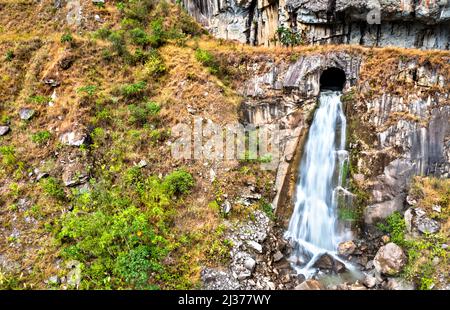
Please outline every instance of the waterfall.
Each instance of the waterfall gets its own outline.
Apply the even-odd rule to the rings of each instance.
[[[320,97],[319,106],[315,113],[309,132],[299,171],[295,200],[295,207],[285,236],[294,246],[294,251],[291,260],[296,269],[307,276],[311,271],[311,267],[318,258],[324,253],[328,253],[334,256],[338,243],[347,237],[338,231],[337,218],[337,200],[335,195],[343,186],[342,169],[346,160],[348,160],[348,154],[345,150],[346,136],[346,121],[340,98],[342,92],[334,91],[322,91]]]

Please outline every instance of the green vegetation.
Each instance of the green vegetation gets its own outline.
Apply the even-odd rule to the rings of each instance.
[[[141,81],[136,83],[130,84],[126,84],[122,86],[121,91],[122,95],[125,97],[129,98],[142,97],[144,91],[147,85],[144,81]]]
[[[93,96],[96,92],[97,90],[97,86],[93,85],[87,85],[82,87],[81,87],[77,89],[77,93],[83,93],[89,96]]]
[[[198,61],[208,68],[209,72],[212,74],[218,74],[219,72],[219,66],[215,58],[209,51],[198,48],[195,52],[195,56],[197,60]]]
[[[290,29],[286,28],[282,26],[278,28],[276,32],[278,36],[278,40],[285,46],[294,46],[301,45],[303,42],[302,38],[300,34]]]
[[[274,220],[276,219],[275,215],[273,211],[272,204],[268,203],[265,199],[261,199],[259,203],[260,209],[265,212],[265,214],[270,218],[268,219]]]
[[[32,141],[37,144],[42,145],[49,141],[52,136],[52,135],[49,131],[45,130],[44,131],[40,131],[36,133],[31,136]]]
[[[45,194],[49,197],[62,201],[66,199],[66,194],[65,194],[63,186],[59,180],[53,177],[48,177],[50,178],[41,179],[40,184]]]
[[[186,170],[176,170],[166,176],[162,181],[154,176],[144,177],[139,168],[133,167],[126,171],[119,186],[111,187],[108,182],[93,183],[91,192],[76,195],[74,200],[75,210],[63,218],[58,238],[64,247],[63,256],[68,259],[76,259],[83,263],[85,275],[82,282],[82,288],[120,288],[130,285],[139,289],[155,288],[159,278],[166,276],[162,262],[165,257],[176,245],[169,242],[168,227],[173,212],[174,200],[174,195],[182,195],[188,193],[194,184],[192,176]]]
[[[60,42],[63,43],[70,43],[74,41],[73,37],[71,33],[65,32],[67,33],[64,33],[61,37]]]
[[[6,61],[11,61],[13,60],[15,56],[13,51],[12,50],[8,50],[6,53],[5,58]]]
[[[33,95],[29,97],[28,100],[30,102],[38,104],[45,104],[51,101],[51,98],[47,96],[37,95]]]
[[[0,146],[0,153],[2,156],[2,163],[7,166],[10,166],[15,164],[16,162],[15,149],[13,146],[9,146],[3,145],[5,146]]]

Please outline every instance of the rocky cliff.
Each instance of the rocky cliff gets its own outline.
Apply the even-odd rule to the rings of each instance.
[[[373,0],[369,1],[353,0],[320,0],[314,1],[298,0],[182,0],[185,8],[216,37],[238,41],[255,45],[263,45],[267,46],[279,44],[277,29],[288,29],[299,36],[304,43],[313,44],[337,43],[358,44],[369,46],[390,46],[413,47],[427,49],[449,49],[450,39],[450,3],[446,0],[417,1],[413,0]]]

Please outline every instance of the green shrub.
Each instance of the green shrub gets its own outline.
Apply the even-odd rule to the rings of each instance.
[[[399,245],[405,245],[405,236],[406,224],[402,214],[396,211],[397,212],[392,213],[386,220],[387,225],[380,223],[378,224],[378,228],[383,231],[389,233],[391,237],[391,241]]]
[[[28,100],[30,102],[38,104],[45,104],[51,101],[51,98],[46,96],[38,95],[33,95],[29,97]]]
[[[300,34],[290,29],[286,28],[282,26],[277,29],[277,33],[279,41],[285,46],[294,46],[302,44],[302,39]]]
[[[128,107],[131,114],[131,116],[130,121],[135,124],[139,125],[143,125],[158,114],[160,110],[160,106],[155,102],[149,102],[145,104],[135,105],[129,105]]]
[[[94,33],[94,37],[97,38],[105,40],[111,35],[111,30],[107,28],[100,28]]]
[[[67,33],[65,33],[61,36],[60,41],[62,43],[70,43],[74,41],[73,37],[71,33],[65,32]]]
[[[111,42],[111,45],[113,52],[120,56],[125,56],[129,54],[127,49],[126,46],[126,42],[125,38],[124,33],[123,31],[114,31],[109,34],[109,35],[107,39]]]
[[[179,169],[181,170],[176,170],[171,173],[165,177],[163,182],[163,186],[170,195],[174,195],[185,194],[189,192],[195,184],[194,180],[191,174],[183,169]]]
[[[127,30],[128,30],[140,27],[141,23],[137,20],[130,18],[123,18],[121,21],[121,28]]]
[[[141,22],[141,23],[145,23],[149,16],[150,11],[154,8],[157,2],[156,0],[130,0],[124,8],[123,12],[124,10],[125,17],[137,20]]]
[[[152,52],[149,57],[149,58],[145,64],[144,70],[144,74],[145,78],[162,76],[160,75],[164,74],[167,70],[167,68],[163,60],[160,55],[156,52]]]
[[[133,43],[137,45],[144,46],[148,45],[150,43],[150,39],[146,32],[140,28],[135,28],[130,31],[130,36]]]
[[[163,27],[163,21],[160,17],[160,19],[153,20],[150,25],[151,34],[149,37],[149,42],[152,47],[157,48],[164,44],[166,40],[165,35],[165,33]]]
[[[97,86],[93,85],[89,85],[81,87],[76,90],[77,93],[84,93],[88,95],[89,96],[93,96],[96,92],[97,90]]]
[[[0,146],[0,153],[2,156],[2,163],[5,165],[10,166],[15,164],[16,163],[15,148],[12,146]]]
[[[43,144],[50,140],[50,139],[52,136],[52,135],[49,131],[45,130],[46,131],[41,131],[36,133],[31,136],[31,138],[34,143],[42,145]]]
[[[40,183],[43,190],[45,194],[49,197],[59,200],[65,200],[66,196],[64,191],[63,186],[59,180],[53,177],[50,177],[45,179],[41,179]]]
[[[197,60],[205,66],[209,68],[210,72],[214,74],[218,72],[218,65],[214,57],[209,51],[198,48],[195,52],[195,56]]]
[[[275,216],[273,211],[272,204],[268,203],[265,199],[263,199],[259,201],[260,208],[263,212],[264,211],[269,218],[269,219],[274,220],[275,220]]]
[[[12,50],[8,50],[6,53],[5,58],[6,61],[11,61],[13,60],[15,56],[13,51]]]
[[[130,84],[126,84],[122,86],[121,91],[122,95],[128,98],[138,97],[142,97],[141,96],[147,85],[146,84],[144,81],[141,81],[136,83]]]

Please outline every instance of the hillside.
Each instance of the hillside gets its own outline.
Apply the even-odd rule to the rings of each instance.
[[[450,205],[448,187],[449,130],[448,125],[450,55],[448,51],[393,48],[371,48],[352,45],[297,46],[292,48],[274,47],[255,47],[213,38],[178,5],[162,1],[56,1],[0,0],[0,289],[191,289],[205,287],[205,270],[228,274],[245,264],[236,252],[256,251],[253,285],[248,277],[234,281],[243,288],[295,288],[301,280],[283,282],[284,274],[275,272],[273,257],[282,243],[280,235],[292,210],[292,203],[284,202],[293,197],[296,168],[301,150],[286,161],[286,169],[264,170],[264,157],[221,160],[176,159],[170,151],[177,138],[173,127],[180,123],[192,126],[195,118],[202,118],[202,124],[257,123],[248,111],[257,111],[264,103],[286,105],[284,112],[302,124],[302,133],[294,146],[302,145],[316,105],[316,97],[303,94],[301,77],[291,93],[285,84],[281,89],[271,88],[263,76],[277,69],[281,81],[299,60],[339,53],[361,60],[361,69],[347,93],[351,142],[356,145],[351,152],[348,177],[358,197],[357,210],[349,215],[359,234],[364,234],[364,207],[381,202],[367,197],[386,184],[375,180],[393,160],[409,156],[409,149],[398,136],[406,126],[402,122],[442,129],[428,132],[443,147],[430,148],[430,155],[441,152],[435,173],[422,173],[406,191],[440,224],[438,235],[415,237],[420,244],[407,243],[392,219],[371,233],[371,252],[363,255],[372,260],[385,234],[410,252],[407,279],[424,288],[448,286],[448,245]],[[387,112],[379,101],[385,93],[393,94],[392,106],[401,105],[408,95],[416,94],[420,104],[431,99],[433,109],[407,112],[408,108]],[[378,145],[373,134],[390,130],[393,139]],[[245,248],[250,240],[259,244],[264,250]],[[273,110],[268,110],[261,121],[272,122]],[[271,204],[279,195],[283,198],[278,206]],[[283,258],[285,265],[278,270],[289,270],[287,259]],[[441,111],[434,119],[436,106]],[[441,212],[432,208],[439,203]],[[399,71],[399,62],[407,68]],[[426,259],[416,260],[422,254]]]

